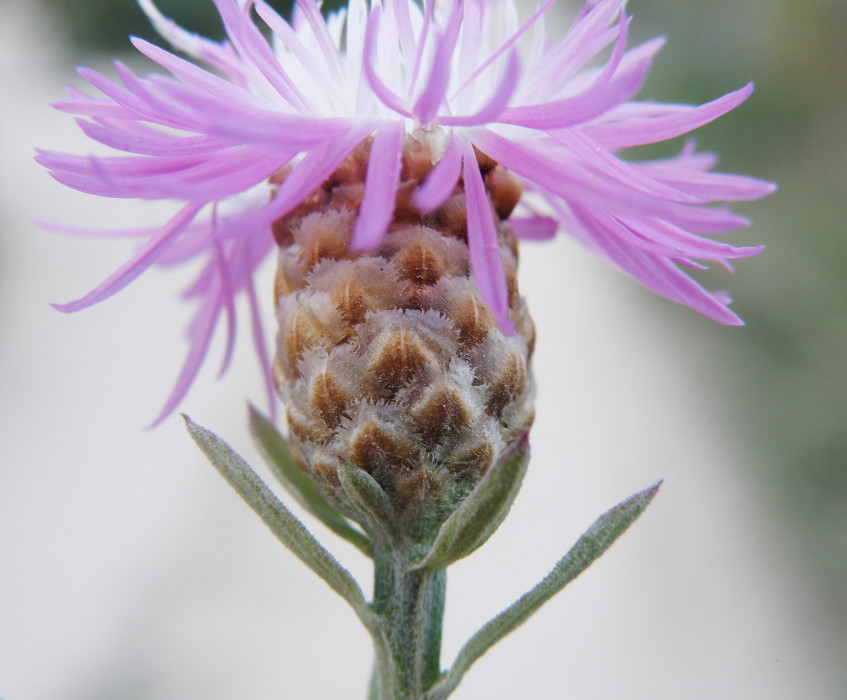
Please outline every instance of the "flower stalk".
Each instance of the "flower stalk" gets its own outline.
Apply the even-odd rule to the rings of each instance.
[[[376,546],[374,553],[374,596],[370,607],[378,618],[385,644],[376,646],[377,655],[375,672],[378,678],[379,700],[419,700],[441,674],[440,658],[442,627],[446,590],[446,569],[416,569],[413,556],[392,547]]]

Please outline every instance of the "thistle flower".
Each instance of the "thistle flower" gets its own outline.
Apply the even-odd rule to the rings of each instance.
[[[254,271],[274,247],[273,227],[282,246],[282,323],[291,324],[293,299],[311,306],[312,314],[346,317],[346,337],[299,348],[295,358],[282,329],[279,381],[297,411],[307,390],[288,384],[303,380],[312,387],[332,351],[355,337],[388,338],[417,313],[421,330],[419,352],[443,358],[438,381],[478,382],[477,372],[446,361],[464,341],[452,292],[469,300],[509,350],[521,347],[524,368],[532,345],[530,323],[514,286],[515,239],[543,239],[565,230],[652,290],[724,324],[740,324],[725,295],[705,290],[680,269],[755,255],[760,247],[735,247],[703,236],[730,231],[748,222],[712,202],[761,198],[774,186],[748,177],[710,172],[716,158],[686,145],[677,156],[658,161],[628,162],[617,155],[620,149],[668,140],[696,129],[738,106],[752,91],[750,84],[702,106],[633,101],[663,40],[626,49],[629,21],[621,0],[588,1],[561,40],[548,40],[544,20],[550,0],[521,20],[512,0],[425,1],[422,8],[410,0],[350,1],[347,8],[324,19],[312,0],[297,0],[290,24],[262,0],[214,0],[228,36],[221,44],[190,34],[162,16],[150,0],[138,0],[161,35],[196,64],[135,37],[134,47],[171,74],[139,76],[117,61],[119,83],[85,67],[79,74],[103,94],[95,98],[74,90],[55,107],[74,115],[89,138],[131,155],[101,158],[40,151],[38,159],[60,183],[99,196],[180,202],[176,213],[161,228],[101,233],[142,238],[139,252],[84,297],[56,308],[73,312],[109,298],[153,265],[170,266],[199,256],[206,264],[185,296],[198,300],[187,360],[157,421],[175,409],[197,374],[218,321],[226,317],[229,329],[225,365],[233,347],[236,296],[249,298],[254,338],[270,392],[273,382],[253,281]],[[378,323],[367,315],[375,308],[327,310],[321,304],[349,282],[397,288],[401,302],[382,303],[394,320]],[[377,261],[391,259],[415,235],[421,241],[419,267],[423,277],[438,269],[432,280],[382,274]],[[527,425],[529,380],[513,388],[497,418],[510,411]],[[337,252],[304,251],[309,227],[337,226],[324,242]],[[466,403],[481,416],[494,388],[466,392]],[[292,260],[312,254],[315,265],[296,272]],[[432,342],[444,317],[455,323],[440,340]],[[359,392],[360,385],[338,381],[338,391]],[[342,425],[329,407],[323,423]],[[315,375],[296,377],[298,361]],[[390,425],[376,402],[367,403]],[[444,269],[432,261],[447,256]],[[479,424],[468,435],[486,433]],[[332,259],[336,272],[319,260]]]
[[[373,598],[368,603],[359,585],[237,454],[217,436],[187,420],[189,432],[213,464],[285,545],[349,603],[373,638],[376,658],[368,698],[447,698],[479,656],[518,626],[606,550],[649,504],[660,485],[643,490],[601,515],[545,578],[471,637],[447,672],[441,672],[440,651],[447,566],[477,550],[499,526],[517,494],[528,463],[527,433],[533,419],[533,325],[517,285],[518,239],[547,239],[562,228],[649,288],[725,324],[739,324],[724,295],[704,290],[680,269],[754,255],[760,247],[734,247],[702,236],[733,230],[747,221],[712,202],[758,198],[774,187],[747,177],[710,172],[716,159],[687,144],[675,158],[629,163],[617,151],[678,137],[733,109],[752,92],[749,85],[699,107],[633,101],[662,42],[656,39],[628,50],[624,0],[588,0],[563,39],[548,42],[543,22],[550,0],[521,21],[513,0],[352,0],[345,10],[324,19],[313,0],[296,0],[291,24],[262,0],[214,0],[228,35],[222,44],[192,35],[163,17],[149,0],[138,0],[161,34],[197,64],[136,38],[136,49],[171,73],[142,77],[116,62],[120,84],[86,68],[79,73],[104,95],[96,98],[74,91],[56,107],[75,115],[87,136],[130,156],[84,157],[42,152],[38,158],[59,182],[94,195],[180,202],[174,217],[158,229],[104,233],[145,239],[138,253],[87,295],[58,309],[76,311],[112,296],[150,267],[203,258],[202,272],[185,294],[200,304],[190,331],[190,354],[158,421],[174,409],[195,378],[220,317],[228,320],[227,366],[234,341],[236,296],[248,297],[260,363],[287,405],[288,441],[255,412],[250,426],[274,473],[308,511],[375,560]],[[277,247],[275,298],[279,328],[273,364],[267,353],[253,278],[258,265]]]

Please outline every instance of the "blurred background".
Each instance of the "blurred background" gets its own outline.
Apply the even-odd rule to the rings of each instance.
[[[455,568],[448,595],[445,665],[471,631],[539,579],[599,512],[662,476],[666,485],[647,515],[600,561],[529,623],[478,663],[455,695],[460,699],[527,697],[580,699],[847,698],[847,245],[843,237],[847,212],[847,1],[833,0],[712,0],[708,2],[630,0],[633,42],[661,34],[669,37],[641,97],[674,102],[706,102],[753,79],[757,90],[746,105],[696,134],[700,147],[721,152],[721,168],[779,182],[774,196],[735,208],[755,221],[732,242],[768,245],[761,257],[739,262],[734,277],[718,269],[703,274],[705,285],[730,290],[746,328],[723,328],[642,290],[564,238],[524,250],[521,282],[539,327],[539,402],[531,472],[510,518],[487,547]],[[33,146],[86,154],[89,148],[70,119],[45,106],[78,80],[72,68],[79,63],[105,70],[113,55],[140,67],[125,37],[157,38],[132,0],[4,0],[0,39],[2,189],[0,193],[0,436],[0,697],[4,700],[363,698],[371,655],[367,636],[341,602],[275,542],[190,444],[177,416],[146,432],[183,360],[183,333],[190,310],[173,303],[189,275],[148,273],[114,299],[74,316],[61,316],[47,304],[79,297],[130,255],[125,243],[68,238],[37,227],[37,218],[106,228],[162,220],[162,208],[92,199],[60,188],[31,160]],[[254,358],[245,340],[226,379],[214,383],[216,347],[182,410],[222,435],[256,464],[245,426],[245,399],[263,400]],[[222,30],[209,0],[160,0],[161,11],[196,32],[219,38]],[[316,532],[368,587],[369,567],[359,554],[316,526]],[[562,3],[563,28],[574,8]]]

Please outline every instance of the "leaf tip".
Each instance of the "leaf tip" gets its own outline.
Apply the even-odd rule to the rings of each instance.
[[[643,490],[639,495],[642,498],[648,503],[652,501],[657,494],[664,482],[663,478],[657,481],[652,485]]]
[[[180,417],[181,416],[190,435],[196,440],[199,435],[201,435],[204,429],[193,421],[188,415],[184,413],[180,413]]]
[[[248,423],[251,431],[255,432],[262,425],[269,423],[268,419],[263,415],[261,411],[254,406],[252,402],[247,401],[248,419]]]

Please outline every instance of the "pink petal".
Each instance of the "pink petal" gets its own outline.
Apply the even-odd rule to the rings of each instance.
[[[404,139],[404,125],[398,121],[389,121],[380,125],[374,137],[369,158],[363,199],[355,225],[350,247],[357,251],[370,250],[378,244],[384,235],[393,216],[402,162],[401,158]]]
[[[206,63],[225,75],[231,80],[236,82],[243,77],[243,69],[227,44],[219,44],[182,29],[177,24],[160,13],[151,0],[138,0],[139,4],[158,33],[174,47],[197,59]]]
[[[397,113],[410,118],[415,117],[404,101],[387,87],[376,74],[374,65],[376,61],[375,57],[378,28],[381,15],[381,9],[379,5],[374,5],[369,16],[365,34],[365,54],[363,60],[363,66],[368,83],[374,93],[382,103]]]
[[[212,152],[227,145],[206,135],[190,136],[179,136],[151,129],[143,136],[135,132],[77,119],[77,123],[88,137],[105,145],[116,149],[137,154],[168,157]]]
[[[413,34],[408,0],[388,0],[383,4],[386,13],[386,17],[396,25],[402,56],[407,61],[416,54],[418,48]]]
[[[724,210],[681,204],[654,197],[647,197],[642,193],[600,176],[578,163],[573,163],[564,158],[556,160],[538,150],[545,144],[532,147],[528,144],[518,145],[487,129],[474,129],[473,141],[478,148],[503,166],[541,188],[570,202],[576,202],[618,215],[652,216],[669,218],[679,225],[700,232],[710,232],[731,230],[745,224],[747,220]]]
[[[109,99],[101,98],[93,98],[74,89],[68,89],[69,97],[50,104],[51,107],[63,112],[97,118],[108,118],[124,120],[138,119],[138,115],[132,111],[121,106]]]
[[[318,9],[320,5],[312,0],[295,0],[296,4],[302,11],[316,38],[328,64],[332,67],[338,77],[342,77],[344,74],[341,64],[341,59],[338,51],[328,31],[326,23]]]
[[[237,327],[237,320],[235,306],[235,289],[231,278],[230,261],[226,258],[221,241],[214,237],[214,229],[212,235],[212,246],[213,256],[212,263],[216,269],[218,278],[220,280],[221,296],[226,313],[227,323],[227,334],[224,355],[217,377],[222,377],[227,370],[233,354]],[[215,214],[213,208],[213,219]]]
[[[308,152],[286,177],[273,199],[267,204],[238,222],[238,226],[243,226],[249,229],[268,226],[298,206],[307,196],[324,182],[358,144],[366,138],[373,130],[374,124],[367,122],[350,131],[345,137],[326,142],[323,146]]]
[[[722,173],[703,172],[671,166],[657,167],[646,164],[639,164],[639,169],[660,179],[667,184],[709,200],[736,201],[758,199],[774,192],[778,187],[773,183],[746,176]]]
[[[241,10],[232,0],[213,0],[217,8],[229,36],[237,50],[252,64],[274,89],[293,107],[299,111],[310,112],[308,102],[300,89],[290,78],[277,60],[267,42],[249,16],[249,5],[245,5],[246,12]]]
[[[453,6],[453,10],[443,35],[439,37],[435,54],[427,83],[417,100],[412,110],[422,125],[430,124],[434,119],[444,99],[450,78],[450,67],[455,49],[462,20],[463,8],[463,0],[456,0]]]
[[[473,133],[474,144],[483,152],[514,173],[550,192],[569,200],[583,201],[617,213],[637,213],[658,215],[662,213],[676,212],[677,205],[650,198],[603,177],[599,177],[578,163],[570,162],[564,158],[554,159],[556,152],[547,147],[547,154],[539,152],[546,144],[517,144],[489,130],[476,128]]]
[[[221,247],[227,272],[226,276],[221,276],[219,264],[213,259],[203,270],[200,277],[192,287],[192,296],[201,296],[201,305],[189,328],[190,344],[189,351],[174,387],[164,406],[151,426],[157,425],[173,411],[185,395],[196,377],[208,351],[214,330],[222,312],[229,302],[228,296],[242,290],[246,292],[251,311],[251,323],[256,351],[259,356],[269,394],[269,410],[274,414],[275,408],[270,370],[271,366],[266,349],[261,321],[257,314],[257,300],[253,280],[256,270],[274,246],[273,238],[266,231],[261,235],[254,235],[237,240]],[[225,368],[231,348],[228,340],[224,361]]]
[[[423,184],[413,193],[413,200],[415,204],[421,211],[429,213],[439,208],[452,193],[456,186],[461,172],[462,158],[461,149],[457,140],[452,136],[446,150],[439,161],[430,172]]]
[[[451,97],[455,97],[477,78],[482,72],[515,44],[525,32],[537,22],[556,0],[545,0],[521,26],[517,31],[504,42],[487,58],[463,82]],[[465,36],[463,36],[463,49],[467,40],[468,49],[474,52],[477,48],[475,44],[476,38],[472,32],[468,32],[467,22],[465,25]]]
[[[253,270],[249,270],[249,272],[245,277],[250,309],[251,324],[254,346],[260,366],[262,370],[271,420],[276,420],[277,410],[275,386],[272,371],[272,364],[268,353],[258,300],[253,279]]]
[[[671,261],[651,255],[632,246],[624,244],[609,234],[603,225],[586,210],[581,207],[572,207],[576,216],[590,232],[590,236],[599,250],[624,271],[632,276],[647,288],[674,301],[681,303],[718,322],[728,325],[744,325],[738,316],[728,309],[721,298],[710,293],[689,277],[677,269]]]
[[[488,102],[474,114],[467,116],[459,116],[455,117],[447,116],[439,117],[436,123],[447,126],[474,126],[496,121],[507,107],[518,85],[521,76],[519,59],[516,51],[512,51],[509,56],[507,65],[500,82]]]
[[[600,72],[594,83],[581,93],[574,96],[539,104],[514,107],[504,110],[497,121],[535,129],[549,130],[565,128],[579,124],[595,118],[632,97],[642,85],[649,69],[649,57],[644,58],[611,77],[608,74],[616,70],[622,49],[621,41],[625,41],[626,37],[625,29],[626,23],[621,23],[622,27],[618,42],[606,70]]]
[[[263,0],[257,0],[255,4],[257,12],[271,30],[279,39],[285,47],[304,67],[315,79],[328,83],[332,80],[330,75],[305,46],[288,22]]]
[[[245,190],[267,179],[286,162],[277,160],[285,157],[285,153],[267,155],[257,153],[251,149],[232,149],[211,159],[186,158],[173,159],[148,157],[128,158],[83,158],[59,154],[41,153],[36,160],[52,170],[51,175],[58,181],[77,190],[106,197],[154,199],[180,199],[188,201],[207,201],[224,198]]]
[[[172,73],[186,83],[220,98],[258,104],[258,99],[242,87],[209,72],[163,49],[137,37],[132,37],[131,42],[138,51]]]
[[[83,67],[78,69],[78,74],[116,103],[132,112],[135,118],[140,117],[161,124],[178,128],[179,124],[174,122],[168,115],[172,110],[168,109],[163,115],[150,107],[146,101],[128,89],[120,86],[94,70]],[[116,67],[121,68],[117,62]]]
[[[655,179],[643,168],[631,165],[620,159],[583,134],[580,129],[563,129],[552,133],[551,136],[584,162],[587,166],[606,177],[649,195],[679,202],[692,203],[705,203],[711,200],[693,196],[686,190],[677,189]]]
[[[490,203],[486,192],[473,147],[469,142],[463,146],[463,171],[466,197],[468,242],[471,268],[475,283],[482,299],[496,316],[501,327],[507,334],[513,334],[515,330],[509,316],[508,292],[498,239]]]
[[[221,311],[221,294],[220,290],[214,297],[209,299],[199,312],[192,324],[189,351],[175,384],[162,409],[148,428],[155,427],[171,414],[187,392],[193,382],[208,351],[214,329]]]
[[[35,223],[42,227],[57,233],[81,237],[98,238],[110,238],[114,239],[125,238],[145,238],[153,235],[160,230],[160,227],[148,227],[136,229],[94,229],[79,227],[74,227],[43,220],[36,220]]]
[[[524,240],[547,240],[554,237],[559,228],[559,222],[555,219],[551,217],[537,215],[530,217],[510,217],[509,222],[518,238]]]
[[[613,38],[613,33],[606,29],[613,16],[621,10],[622,0],[607,0],[600,3],[589,12],[574,23],[560,42],[550,51],[546,52],[544,64],[540,66],[538,72],[528,80],[527,89],[531,94],[549,92],[551,86],[561,86],[580,69]]]
[[[462,40],[459,48],[458,63],[458,80],[463,81],[459,87],[452,93],[450,100],[455,99],[454,109],[450,111],[466,112],[473,96],[473,91],[464,90],[474,81],[476,75],[485,69],[477,66],[480,53],[480,44],[479,39],[483,31],[483,17],[485,5],[477,0],[470,0],[465,4],[462,31]]]
[[[183,207],[162,230],[159,235],[150,240],[142,248],[137,255],[123,265],[93,290],[78,300],[64,304],[53,304],[54,308],[65,313],[74,312],[95,304],[108,298],[125,287],[153,264],[162,252],[185,228],[194,218],[204,205],[195,203],[191,203]]]
[[[746,100],[752,92],[753,88],[752,82],[743,87],[722,97],[698,107],[692,107],[687,110],[649,119],[637,120],[633,119],[611,123],[600,123],[586,126],[584,131],[606,147],[614,149],[649,144],[670,139],[689,132],[712,121],[735,108]]]
[[[405,100],[410,100],[417,88],[417,82],[420,74],[425,48],[428,44],[429,34],[432,27],[432,15],[434,8],[434,0],[424,0],[424,7],[422,27],[412,53],[403,55],[414,55],[414,61],[408,81],[408,93]]]
[[[670,259],[684,258],[698,258],[706,260],[723,261],[728,258],[742,258],[752,256],[760,253],[764,246],[750,247],[736,247],[697,236],[661,220],[643,220],[612,217],[598,212],[592,212],[596,220],[602,221],[605,230],[626,244],[636,247],[658,256]]]

